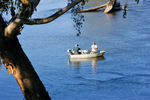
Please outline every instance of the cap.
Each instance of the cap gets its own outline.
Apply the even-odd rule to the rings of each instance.
[[[78,45],[79,44],[74,45],[77,47]]]

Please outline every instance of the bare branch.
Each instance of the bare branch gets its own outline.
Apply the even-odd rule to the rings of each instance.
[[[76,1],[72,3],[64,8],[60,10],[54,14],[46,18],[40,19],[29,19],[21,18],[22,23],[24,24],[31,25],[44,24],[48,23],[54,20],[66,12],[77,4],[81,2],[83,0],[76,0]]]

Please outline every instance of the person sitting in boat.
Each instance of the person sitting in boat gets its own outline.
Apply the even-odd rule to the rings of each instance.
[[[76,54],[80,54],[79,49],[80,51],[80,46],[79,48],[77,43],[73,49],[75,55]]]
[[[91,53],[92,54],[97,52],[98,47],[94,41],[91,47],[92,48]]]

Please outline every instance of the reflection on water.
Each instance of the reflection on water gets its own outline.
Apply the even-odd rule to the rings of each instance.
[[[68,62],[69,67],[74,66],[76,68],[80,68],[81,67],[81,63],[86,61],[90,61],[93,68],[94,69],[96,69],[97,65],[97,62],[100,60],[105,60],[105,57],[96,57],[98,58],[94,58],[80,59],[72,59],[70,58]]]
[[[93,69],[96,69],[97,65],[97,60],[92,60],[92,63]]]

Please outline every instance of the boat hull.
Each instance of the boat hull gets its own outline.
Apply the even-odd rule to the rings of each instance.
[[[101,51],[100,53],[86,54],[82,54],[74,55],[70,55],[70,58],[73,59],[80,59],[91,58],[102,57],[105,53],[105,51]]]

